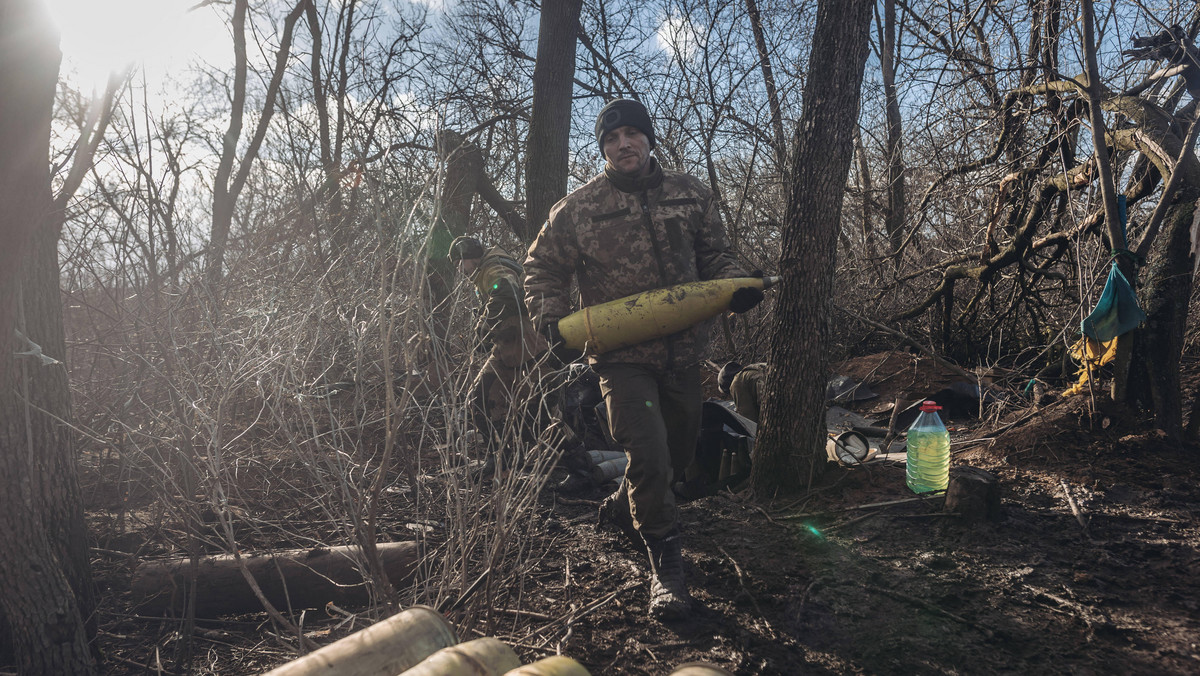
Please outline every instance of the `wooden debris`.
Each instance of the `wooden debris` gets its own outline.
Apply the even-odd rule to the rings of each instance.
[[[370,600],[357,561],[362,559],[357,547],[329,548],[286,550],[274,554],[250,556],[221,555],[201,558],[196,569],[196,617],[206,617],[262,611],[263,607],[245,578],[242,566],[252,575],[268,601],[277,608],[319,608],[330,602],[342,606],[365,605]],[[186,559],[144,562],[135,570],[131,585],[131,595],[134,606],[143,614],[182,613],[189,587],[190,560]],[[420,547],[415,541],[377,544],[378,553],[390,581],[395,584],[410,578],[420,558]]]
[[[939,606],[923,599],[894,590],[867,584],[865,588],[890,596],[895,599],[911,603],[925,609],[976,629],[982,633],[988,638],[995,636],[993,631],[971,620],[946,610]]]
[[[847,511],[867,509],[934,500],[943,496],[942,490],[926,494],[902,499],[856,505],[821,511],[782,515],[777,518],[786,520],[806,518],[816,516],[822,516]]]
[[[1067,501],[1075,518],[1082,528],[1086,537],[1090,537],[1088,526],[1088,519],[1085,518],[1080,508],[1071,494],[1069,487],[1065,480],[1060,480]]]

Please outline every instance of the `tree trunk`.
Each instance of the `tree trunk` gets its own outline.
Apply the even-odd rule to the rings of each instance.
[[[902,146],[902,121],[895,82],[895,57],[896,21],[895,0],[885,0],[884,5],[884,18],[880,39],[880,57],[881,73],[884,89],[887,126],[886,152],[888,182],[885,226],[891,253],[898,253],[905,235],[904,224],[906,218],[905,173]],[[899,257],[895,257],[894,264],[899,266]]]
[[[237,199],[245,185],[252,165],[255,161],[276,107],[275,102],[280,89],[290,53],[294,27],[309,0],[299,0],[284,20],[274,65],[253,134],[247,142],[243,157],[239,163],[236,158],[245,115],[248,63],[245,29],[249,0],[235,0],[231,26],[235,54],[234,77],[229,124],[223,138],[222,148],[213,183],[212,224],[205,273],[210,292],[216,295],[224,272],[225,257]]]
[[[583,0],[561,0],[542,4],[536,62],[533,78],[533,101],[525,164],[526,170],[527,232],[517,233],[526,243],[531,242],[541,225],[547,219],[551,206],[566,194],[568,168],[568,147],[571,119],[571,108],[578,24]]]
[[[55,31],[36,2],[11,2],[0,5],[0,134],[0,256],[5,264],[0,267],[0,386],[0,542],[0,606],[8,622],[21,674],[86,674],[95,673],[80,605],[90,618],[94,606],[77,482],[69,439],[56,416],[69,420],[69,398],[62,364],[46,365],[32,356],[14,358],[14,352],[31,350],[30,342],[14,340],[14,328],[61,361],[63,344],[55,248],[60,216],[54,214],[49,175],[49,134],[60,56]]]
[[[1185,187],[1165,216],[1163,230],[1157,239],[1144,274],[1145,284],[1141,297],[1142,306],[1147,315],[1145,327],[1131,333],[1134,340],[1131,361],[1131,380],[1138,379],[1148,386],[1151,402],[1138,402],[1153,411],[1156,426],[1175,440],[1183,437],[1182,402],[1180,367],[1191,292],[1194,261],[1191,249],[1191,231],[1196,201],[1200,196],[1200,186],[1192,184]]]
[[[758,55],[768,102],[771,114],[773,154],[779,173],[785,170],[787,162],[787,141],[783,124],[782,111],[770,57],[770,51],[766,41],[757,0],[745,0]]]
[[[822,0],[819,4],[810,63],[824,66],[811,69],[804,91],[804,107],[795,135],[795,152],[791,160],[791,181],[780,265],[783,281],[772,332],[767,394],[752,476],[753,489],[761,496],[769,496],[779,489],[796,489],[823,469],[826,457],[824,397],[828,367],[827,343],[838,230],[859,108],[861,83],[868,49],[868,33],[873,3],[867,0]]]

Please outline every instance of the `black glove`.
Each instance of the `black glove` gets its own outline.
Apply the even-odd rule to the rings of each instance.
[[[729,306],[729,310],[738,314],[743,313],[757,306],[763,300],[764,296],[762,289],[754,287],[743,287],[735,290],[732,296]]]
[[[570,363],[578,359],[582,356],[582,352],[566,346],[565,341],[558,329],[558,319],[547,319],[543,328],[543,335],[546,339],[552,353],[557,358],[564,364]]]

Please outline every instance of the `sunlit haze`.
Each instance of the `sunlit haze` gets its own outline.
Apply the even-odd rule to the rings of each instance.
[[[102,87],[110,72],[118,71],[131,64],[145,67],[147,81],[155,82],[199,59],[213,63],[232,58],[226,30],[212,8],[202,8],[189,12],[198,0],[44,0],[60,30],[64,75],[85,90]]]

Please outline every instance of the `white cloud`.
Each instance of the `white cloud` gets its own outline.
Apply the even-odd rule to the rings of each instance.
[[[232,49],[224,19],[211,7],[188,12],[195,0],[46,0],[49,10],[60,30],[64,62],[63,69],[84,89],[101,89],[110,72],[119,71],[133,63],[144,69],[147,80],[166,80],[173,74],[177,76],[194,61],[202,60],[218,68],[232,63]]]
[[[674,59],[681,61],[689,60],[706,41],[707,35],[704,27],[694,22],[689,17],[681,16],[677,11],[672,11],[665,16],[656,32],[656,43],[659,48],[670,53]]]

